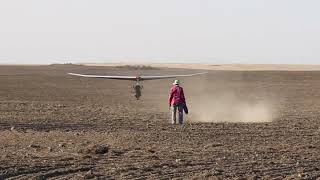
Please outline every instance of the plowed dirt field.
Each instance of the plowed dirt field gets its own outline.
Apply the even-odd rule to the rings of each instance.
[[[66,72],[117,75],[145,75],[178,74],[201,72],[201,70],[144,68],[94,67],[75,65],[52,65],[48,66],[0,66],[0,179],[81,179],[85,178],[108,179],[227,179],[247,178],[282,179],[315,179],[320,177],[320,71],[210,71],[207,75],[180,79],[184,88],[190,111],[183,126],[170,124],[170,113],[167,101],[168,93],[173,79],[149,81],[143,82],[144,89],[141,100],[136,101],[131,92],[132,82],[102,79],[89,79],[66,75]]]

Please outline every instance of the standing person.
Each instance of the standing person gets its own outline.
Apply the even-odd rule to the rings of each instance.
[[[180,87],[180,82],[179,80],[175,80],[172,87],[170,91],[169,100],[169,107],[171,108],[172,112],[172,124],[176,124],[176,113],[178,109],[178,116],[179,124],[182,125],[183,123],[183,115],[184,107],[186,106],[186,102],[183,89],[184,88]]]

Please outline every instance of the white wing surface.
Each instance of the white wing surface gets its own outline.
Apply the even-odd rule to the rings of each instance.
[[[114,76],[98,75],[87,75],[81,74],[71,73],[67,73],[70,75],[78,76],[82,77],[95,78],[103,78],[112,79],[127,80],[135,80],[138,78],[135,76]]]
[[[198,75],[205,74],[208,72],[203,72],[201,73],[188,74],[182,75],[171,75],[155,76],[140,76],[142,80],[147,80],[162,79],[170,78],[181,77],[186,77]]]
[[[205,74],[208,72],[203,72],[201,73],[188,74],[182,75],[172,75],[154,76],[115,76],[97,75],[88,75],[72,73],[67,73],[70,75],[78,76],[82,77],[95,78],[103,78],[110,79],[127,80],[137,80],[137,79],[141,81],[143,80],[147,80],[164,79],[169,78],[182,77],[186,77],[198,75]]]

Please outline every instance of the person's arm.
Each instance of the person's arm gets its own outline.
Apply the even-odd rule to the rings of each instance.
[[[173,89],[171,87],[169,95],[169,107],[171,107],[171,103],[173,96]]]
[[[181,97],[182,101],[186,104],[186,100],[184,94],[183,88],[181,88]]]

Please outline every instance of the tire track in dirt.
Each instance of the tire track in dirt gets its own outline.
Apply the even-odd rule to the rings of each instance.
[[[14,127],[14,129],[19,130],[29,130],[42,131],[46,131],[57,130],[66,131],[71,130],[69,131],[82,130],[96,130],[103,129],[103,127],[95,125],[89,124],[45,124],[37,123],[39,124],[33,123],[35,124],[14,123],[0,123],[0,130],[10,130],[10,128]]]
[[[49,165],[45,165],[27,166],[27,165],[23,167],[20,166],[19,168],[15,167],[11,169],[6,170],[3,172],[2,173],[3,177],[7,179],[14,178],[21,178],[26,176],[43,172],[45,172],[61,168],[65,168],[70,165],[65,165],[65,164],[63,165],[57,165],[57,167],[53,167]]]
[[[3,178],[8,179],[44,179],[61,176],[73,174],[77,173],[86,172],[90,170],[93,170],[95,166],[92,163],[88,164],[80,163],[80,164],[75,161],[71,160],[72,161],[65,161],[64,158],[54,160],[53,162],[51,158],[44,164],[43,165],[43,161],[49,158],[42,158],[38,160],[37,160],[35,166],[35,163],[31,164],[20,165],[19,167],[13,166],[9,166],[5,167],[0,171]]]
[[[87,166],[89,167],[82,167],[70,168],[56,169],[52,171],[48,171],[39,175],[32,175],[32,177],[30,178],[41,179],[46,179],[56,177],[68,175],[76,173],[86,172],[92,169],[92,166]]]

